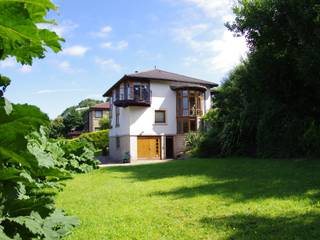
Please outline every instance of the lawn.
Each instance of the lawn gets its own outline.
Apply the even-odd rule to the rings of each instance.
[[[57,206],[66,210],[69,214],[76,215],[81,219],[81,225],[67,239],[95,240],[111,239],[241,239],[320,239],[320,161],[310,160],[264,160],[236,158],[232,159],[197,159],[166,162],[160,164],[120,167],[101,169],[85,175],[78,175],[72,180],[68,181],[65,190],[57,196]]]

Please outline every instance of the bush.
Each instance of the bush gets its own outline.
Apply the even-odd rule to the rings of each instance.
[[[194,155],[198,152],[199,146],[203,137],[203,134],[200,132],[189,132],[186,136],[186,138],[185,138],[187,150],[189,154]]]
[[[59,145],[64,153],[63,157],[67,160],[65,165],[64,168],[74,173],[86,173],[91,171],[94,169],[98,168],[99,161],[95,159],[95,154],[96,150],[92,143],[91,143],[86,140],[81,139],[79,140],[61,140],[59,141]]]
[[[20,239],[24,240],[35,239],[59,239],[70,232],[73,227],[79,224],[76,218],[67,216],[60,210],[55,208],[54,201],[54,194],[63,188],[60,180],[71,178],[69,172],[63,169],[50,152],[46,151],[48,141],[44,136],[44,132],[42,128],[40,133],[34,132],[30,134],[31,131],[38,129],[39,125],[48,123],[48,117],[37,108],[27,105],[13,105],[13,112],[10,116],[0,115],[0,207],[0,239]],[[55,155],[59,156],[60,152]]]
[[[98,150],[102,150],[104,156],[105,155],[108,153],[109,139],[109,130],[104,130],[100,131],[81,134],[78,138],[74,139],[80,141],[85,140],[93,144],[96,149]]]
[[[320,156],[320,123],[315,121],[311,121],[309,125],[306,129],[304,134],[303,135],[303,147],[305,151],[309,157],[315,157]]]

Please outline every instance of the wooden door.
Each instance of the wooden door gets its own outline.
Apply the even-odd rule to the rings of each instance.
[[[149,160],[156,159],[160,159],[161,157],[160,151],[161,147],[160,137],[138,137],[138,159],[147,159],[145,160],[151,159]]]

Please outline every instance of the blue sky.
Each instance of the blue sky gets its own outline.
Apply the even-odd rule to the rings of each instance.
[[[6,95],[8,99],[15,103],[25,103],[37,105],[52,118],[56,117],[67,107],[73,105],[86,98],[102,99],[102,94],[116,81],[126,73],[151,69],[155,66],[161,69],[191,76],[219,83],[234,66],[244,57],[247,50],[244,39],[235,37],[224,27],[224,23],[233,19],[231,8],[233,0],[112,0],[70,1],[54,0],[59,8],[58,13],[50,13],[50,17],[57,19],[58,25],[51,28],[64,37],[66,41],[63,45],[63,51],[57,55],[49,51],[45,59],[35,60],[32,67],[18,65],[13,58],[0,62],[0,72],[12,78],[12,83],[8,89]]]

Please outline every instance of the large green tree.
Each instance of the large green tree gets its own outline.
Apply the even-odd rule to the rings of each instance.
[[[320,104],[320,73],[317,66],[320,61],[320,4],[318,0],[240,0],[234,10],[236,17],[234,22],[226,24],[228,28],[239,36],[245,36],[250,50],[248,57],[240,67],[234,71],[218,91],[212,123],[215,127],[209,140],[213,138],[219,139],[215,146],[219,147],[218,152],[225,154],[254,154],[266,157],[299,157],[308,155],[319,155]]]

